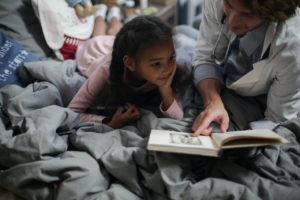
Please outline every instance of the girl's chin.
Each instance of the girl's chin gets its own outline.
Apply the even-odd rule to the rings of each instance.
[[[169,80],[166,78],[162,79],[156,79],[155,81],[153,80],[154,81],[149,81],[152,85],[156,85],[158,87],[163,86],[165,84],[167,84],[165,83]]]

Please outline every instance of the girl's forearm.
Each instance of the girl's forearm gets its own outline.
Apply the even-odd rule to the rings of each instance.
[[[163,110],[167,110],[172,104],[175,98],[174,93],[171,87],[167,87],[163,88],[159,88],[159,91],[161,95],[162,99],[162,108]]]

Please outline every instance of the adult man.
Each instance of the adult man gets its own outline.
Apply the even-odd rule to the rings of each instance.
[[[198,91],[202,98],[204,108],[202,112],[197,116],[192,127],[195,135],[201,134],[208,135],[212,132],[211,122],[219,123],[219,127],[222,132],[227,130],[230,123],[235,129],[260,128],[273,128],[276,124],[299,116],[300,110],[300,14],[299,8],[300,0],[272,0],[268,1],[262,0],[204,0],[201,26],[200,26],[198,42],[193,62],[195,83]]]

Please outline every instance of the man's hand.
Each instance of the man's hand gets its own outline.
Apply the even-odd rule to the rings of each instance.
[[[229,126],[229,118],[228,114],[223,105],[224,104],[216,103],[211,103],[197,116],[193,124],[192,128],[193,132],[193,136],[202,135],[209,135],[212,133],[212,129],[209,125],[213,122],[219,123],[221,132],[226,132]]]
[[[226,132],[229,126],[229,117],[227,112],[222,101],[220,94],[220,84],[218,80],[212,79],[206,79],[201,81],[200,81],[197,86],[197,91],[201,94],[203,101],[204,106],[205,108],[196,118],[192,126],[193,134],[195,136],[202,134],[203,135],[209,135],[212,133],[212,129],[210,126],[211,122],[215,122],[220,125],[220,128],[221,132]]]

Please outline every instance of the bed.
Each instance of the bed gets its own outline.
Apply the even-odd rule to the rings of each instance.
[[[201,199],[278,199],[295,200],[300,198],[300,119],[289,120],[277,127],[275,131],[289,140],[288,144],[255,148],[233,150],[218,158],[167,153],[151,152],[146,150],[147,140],[151,129],[161,129],[181,131],[189,131],[195,114],[197,110],[194,100],[194,91],[192,86],[187,90],[184,99],[186,117],[182,121],[165,118],[159,118],[150,111],[145,109],[141,109],[142,117],[137,122],[115,130],[101,124],[82,122],[77,114],[66,107],[76,92],[85,80],[76,70],[76,64],[73,60],[61,61],[53,59],[53,53],[46,43],[38,21],[35,17],[29,0],[17,0],[13,1],[4,0],[0,1],[0,30],[42,58],[36,61],[26,62],[22,68],[26,85],[22,87],[15,84],[8,84],[0,89],[0,199],[5,200],[44,200],[49,199],[65,200],[69,199],[88,200],[92,199],[111,200],[126,199],[130,200]]]

